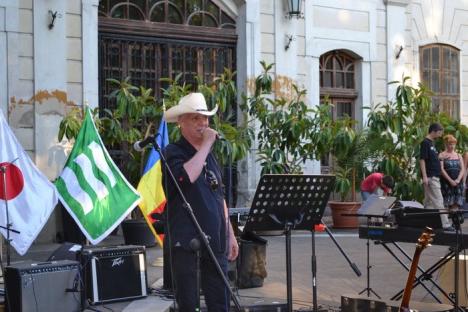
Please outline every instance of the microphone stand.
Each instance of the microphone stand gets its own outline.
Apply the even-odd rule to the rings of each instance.
[[[452,219],[454,227],[455,227],[456,231],[455,257],[454,280],[455,303],[454,304],[455,308],[455,312],[464,311],[465,310],[460,310],[459,305],[459,263],[460,243],[461,231],[460,226],[463,222],[463,216],[461,211],[454,211],[449,213]]]
[[[178,193],[183,201],[183,205],[197,232],[203,245],[207,250],[210,257],[223,281],[223,282],[228,290],[237,312],[241,312],[243,311],[237,298],[233,292],[230,286],[229,282],[221,268],[212,249],[211,248],[207,236],[203,231],[196,218],[194,214],[191,206],[188,202],[181,189],[171,169],[167,163],[166,159],[162,152],[160,147],[156,140],[154,140],[153,145],[156,150],[159,154],[166,170],[174,184]]]

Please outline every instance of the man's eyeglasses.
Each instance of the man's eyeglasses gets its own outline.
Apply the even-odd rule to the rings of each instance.
[[[218,179],[213,171],[208,169],[205,163],[204,168],[204,173],[205,179],[210,186],[213,191],[217,189],[219,185]]]

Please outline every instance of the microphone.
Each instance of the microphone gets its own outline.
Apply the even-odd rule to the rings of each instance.
[[[142,140],[138,141],[135,142],[133,146],[134,149],[139,152],[143,150],[146,146],[154,142],[155,138],[154,136],[148,136],[148,137]]]

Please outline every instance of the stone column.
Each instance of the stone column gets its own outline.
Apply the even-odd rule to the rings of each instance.
[[[261,71],[260,61],[261,47],[260,16],[260,0],[251,0],[244,3],[239,9],[239,14],[237,23],[238,31],[238,54],[237,58],[238,78],[238,89],[249,95],[249,86],[252,86],[255,78]],[[237,207],[249,206],[256,188],[258,178],[260,169],[256,161],[256,144],[255,141],[246,158],[238,163],[238,190]],[[251,125],[255,128],[255,121]]]
[[[83,103],[87,102],[92,109],[99,105],[98,85],[99,87],[98,74],[98,55],[99,51],[98,44],[98,8],[99,0],[82,0],[82,44],[83,58],[82,62],[83,76]]]
[[[405,67],[407,56],[409,52],[406,48],[409,44],[408,39],[406,36],[407,21],[406,14],[406,10],[410,0],[386,0],[384,1],[387,6],[386,14],[387,42],[387,82],[398,80],[401,81],[403,73],[406,77],[411,74]],[[387,94],[388,100],[394,100],[397,85],[393,84],[387,86]]]
[[[8,112],[9,110],[9,99],[15,95],[16,86],[19,79],[18,69],[19,65],[18,54],[18,50],[19,14],[18,1],[10,0],[0,0],[0,107],[7,121],[9,120]]]

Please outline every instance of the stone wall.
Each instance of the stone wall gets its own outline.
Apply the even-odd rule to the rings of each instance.
[[[97,78],[97,0],[68,1],[56,0],[42,1],[24,0],[20,1],[0,0],[0,95],[0,106],[17,138],[38,167],[50,180],[54,180],[60,173],[67,158],[70,147],[68,143],[57,141],[58,127],[61,120],[71,106],[82,105],[85,99],[89,101],[91,106],[97,106]],[[37,239],[38,242],[55,240],[56,232],[60,230],[60,211],[55,211]],[[55,18],[51,26],[53,13]],[[85,24],[86,31],[82,32]]]

